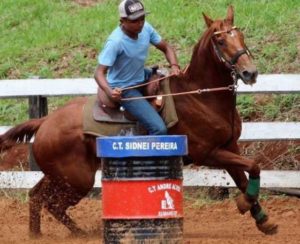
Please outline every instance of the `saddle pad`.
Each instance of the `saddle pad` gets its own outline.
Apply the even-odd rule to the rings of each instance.
[[[160,114],[164,121],[168,129],[172,127],[176,124],[178,123],[178,118],[176,110],[174,101],[172,96],[166,96],[164,102],[165,100],[164,106]],[[164,79],[161,84],[162,88],[163,94],[170,94],[171,92],[169,82],[170,82],[169,79]]]
[[[112,136],[120,134],[121,130],[128,131],[133,129],[136,125],[132,123],[118,123],[102,122],[98,122],[94,120],[93,115],[93,107],[95,103],[96,99],[96,95],[89,97],[83,109],[83,130],[84,134],[88,134],[96,136]]]

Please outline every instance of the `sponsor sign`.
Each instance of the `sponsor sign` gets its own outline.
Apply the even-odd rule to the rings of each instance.
[[[182,195],[182,180],[154,180],[152,181],[102,181],[103,186],[102,195],[102,204],[103,212],[102,219],[151,219],[179,218],[183,217]]]
[[[171,136],[137,136],[125,137],[121,136],[111,137],[97,137],[97,156],[100,157],[113,158],[136,157],[168,156],[179,156],[186,155],[188,151],[187,146],[187,137],[182,135],[175,135]]]

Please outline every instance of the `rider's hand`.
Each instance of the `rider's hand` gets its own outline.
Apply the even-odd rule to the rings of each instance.
[[[172,64],[171,67],[171,74],[177,76],[181,74],[182,73],[180,69],[180,66],[177,64]]]
[[[122,92],[120,88],[114,88],[111,92],[111,96],[112,100],[116,102],[120,102],[121,98],[121,94]]]

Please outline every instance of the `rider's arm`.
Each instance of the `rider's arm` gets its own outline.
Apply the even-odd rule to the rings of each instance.
[[[162,40],[157,44],[156,43],[155,47],[164,53],[166,58],[170,65],[172,72],[172,74],[179,75],[181,71],[180,72],[180,67],[179,67],[175,51],[173,49],[166,41]]]
[[[117,88],[113,89],[110,87],[106,78],[106,75],[108,70],[108,66],[106,66],[99,64],[96,69],[94,76],[95,79],[100,88],[106,93],[108,97],[117,102],[120,101],[121,97],[121,93],[120,89]]]

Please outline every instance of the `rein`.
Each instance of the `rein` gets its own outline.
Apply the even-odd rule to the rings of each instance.
[[[236,92],[238,85],[237,86],[238,79],[238,75],[234,69],[233,68],[231,74],[233,81],[233,85],[231,85],[237,88],[235,90],[234,88],[233,96],[234,96],[233,100],[232,115],[231,117],[232,121],[231,132],[231,136],[225,144],[223,144],[223,147],[225,147],[229,145],[233,139],[234,131],[235,112],[237,99]]]
[[[185,92],[156,95],[144,96],[138,97],[124,98],[120,101],[126,101],[142,99],[160,98],[170,96],[177,96],[191,94],[198,94],[214,92],[223,91],[234,91],[234,96],[236,91],[237,87],[238,74],[236,72],[234,67],[240,57],[244,54],[249,56],[253,56],[246,45],[243,49],[237,51],[230,60],[227,60],[223,53],[215,42],[213,38],[211,40],[213,48],[217,57],[218,57],[221,62],[225,63],[231,70],[231,75],[233,79],[233,84],[228,86],[215,88],[199,89],[194,90]],[[165,79],[174,76],[173,74],[145,83],[129,87],[123,88],[120,90],[123,91],[136,88],[145,86],[151,83],[154,83]],[[219,34],[226,33],[230,34],[232,30],[238,29],[234,26],[228,30],[216,31],[213,33],[212,38]],[[183,73],[185,73],[188,67],[186,67]],[[236,104],[236,101],[234,101],[234,108]],[[234,119],[234,111],[233,113],[233,121]]]
[[[146,99],[159,98],[171,96],[178,96],[192,94],[198,94],[214,92],[223,91],[234,91],[234,95],[236,91],[238,86],[237,84],[238,76],[232,65],[232,70],[231,75],[234,81],[232,85],[228,85],[228,86],[214,88],[198,89],[190,91],[184,92],[175,93],[171,93],[156,95],[142,96],[138,97],[122,98],[121,101],[129,101],[133,100]],[[145,83],[139,85],[128,87],[121,89],[121,91],[132,89],[145,86],[152,83],[164,80],[165,79],[174,76],[174,74],[170,74],[172,75],[165,76],[161,78]],[[184,70],[183,74],[187,71],[188,65]]]
[[[133,97],[121,99],[121,101],[126,101],[142,99],[148,99],[160,97],[175,96],[185,95],[190,94],[198,94],[214,92],[223,91],[233,91],[235,92],[237,88],[237,86],[238,85],[234,84],[232,85],[231,85],[223,87],[214,88],[198,89],[190,91],[177,93],[172,93],[157,95],[145,96],[137,97]]]
[[[122,91],[128,90],[141,87],[145,86],[149,84],[164,80],[165,79],[169,78],[176,75],[172,74],[170,75],[164,76],[160,78],[144,83],[138,85],[132,86],[130,86],[125,88],[119,89]],[[186,74],[185,73],[187,70],[189,66],[188,64],[183,71],[182,74]]]
[[[149,84],[157,82],[171,77],[175,75],[174,74],[170,74],[172,75],[169,75],[156,79],[152,81],[137,85],[124,88],[120,89],[122,91],[128,90],[141,87],[145,86]]]
[[[238,77],[235,70],[233,64],[231,70],[232,70],[231,75],[234,81],[232,85],[228,85],[228,86],[214,88],[198,89],[190,91],[184,92],[175,93],[171,93],[156,95],[142,96],[138,97],[122,98],[121,101],[129,101],[133,100],[146,99],[159,98],[171,96],[178,96],[192,94],[198,94],[214,92],[223,91],[233,91],[234,93],[235,94],[238,87],[237,83]],[[128,87],[121,89],[121,91],[123,91],[140,87],[142,87],[155,82],[161,81],[167,78],[174,76],[174,74],[170,74],[172,75],[165,76],[161,78],[145,83],[134,86]],[[184,69],[183,74],[187,71],[189,65]]]
[[[150,99],[159,97],[159,98],[171,96],[178,96],[192,94],[198,94],[214,92],[223,91],[232,91],[236,92],[238,86],[237,83],[237,75],[236,73],[233,69],[231,74],[232,76],[234,81],[233,85],[230,85],[222,87],[214,88],[198,89],[190,91],[177,93],[170,93],[157,95],[153,95],[137,97],[124,98],[120,100],[122,101],[126,101],[144,99]],[[137,85],[128,87],[121,89],[121,91],[123,91],[136,88],[145,86],[152,83],[164,80],[173,76],[174,76],[174,74],[170,74],[172,75],[165,76],[152,81]],[[183,74],[188,70],[189,65],[184,69]]]

